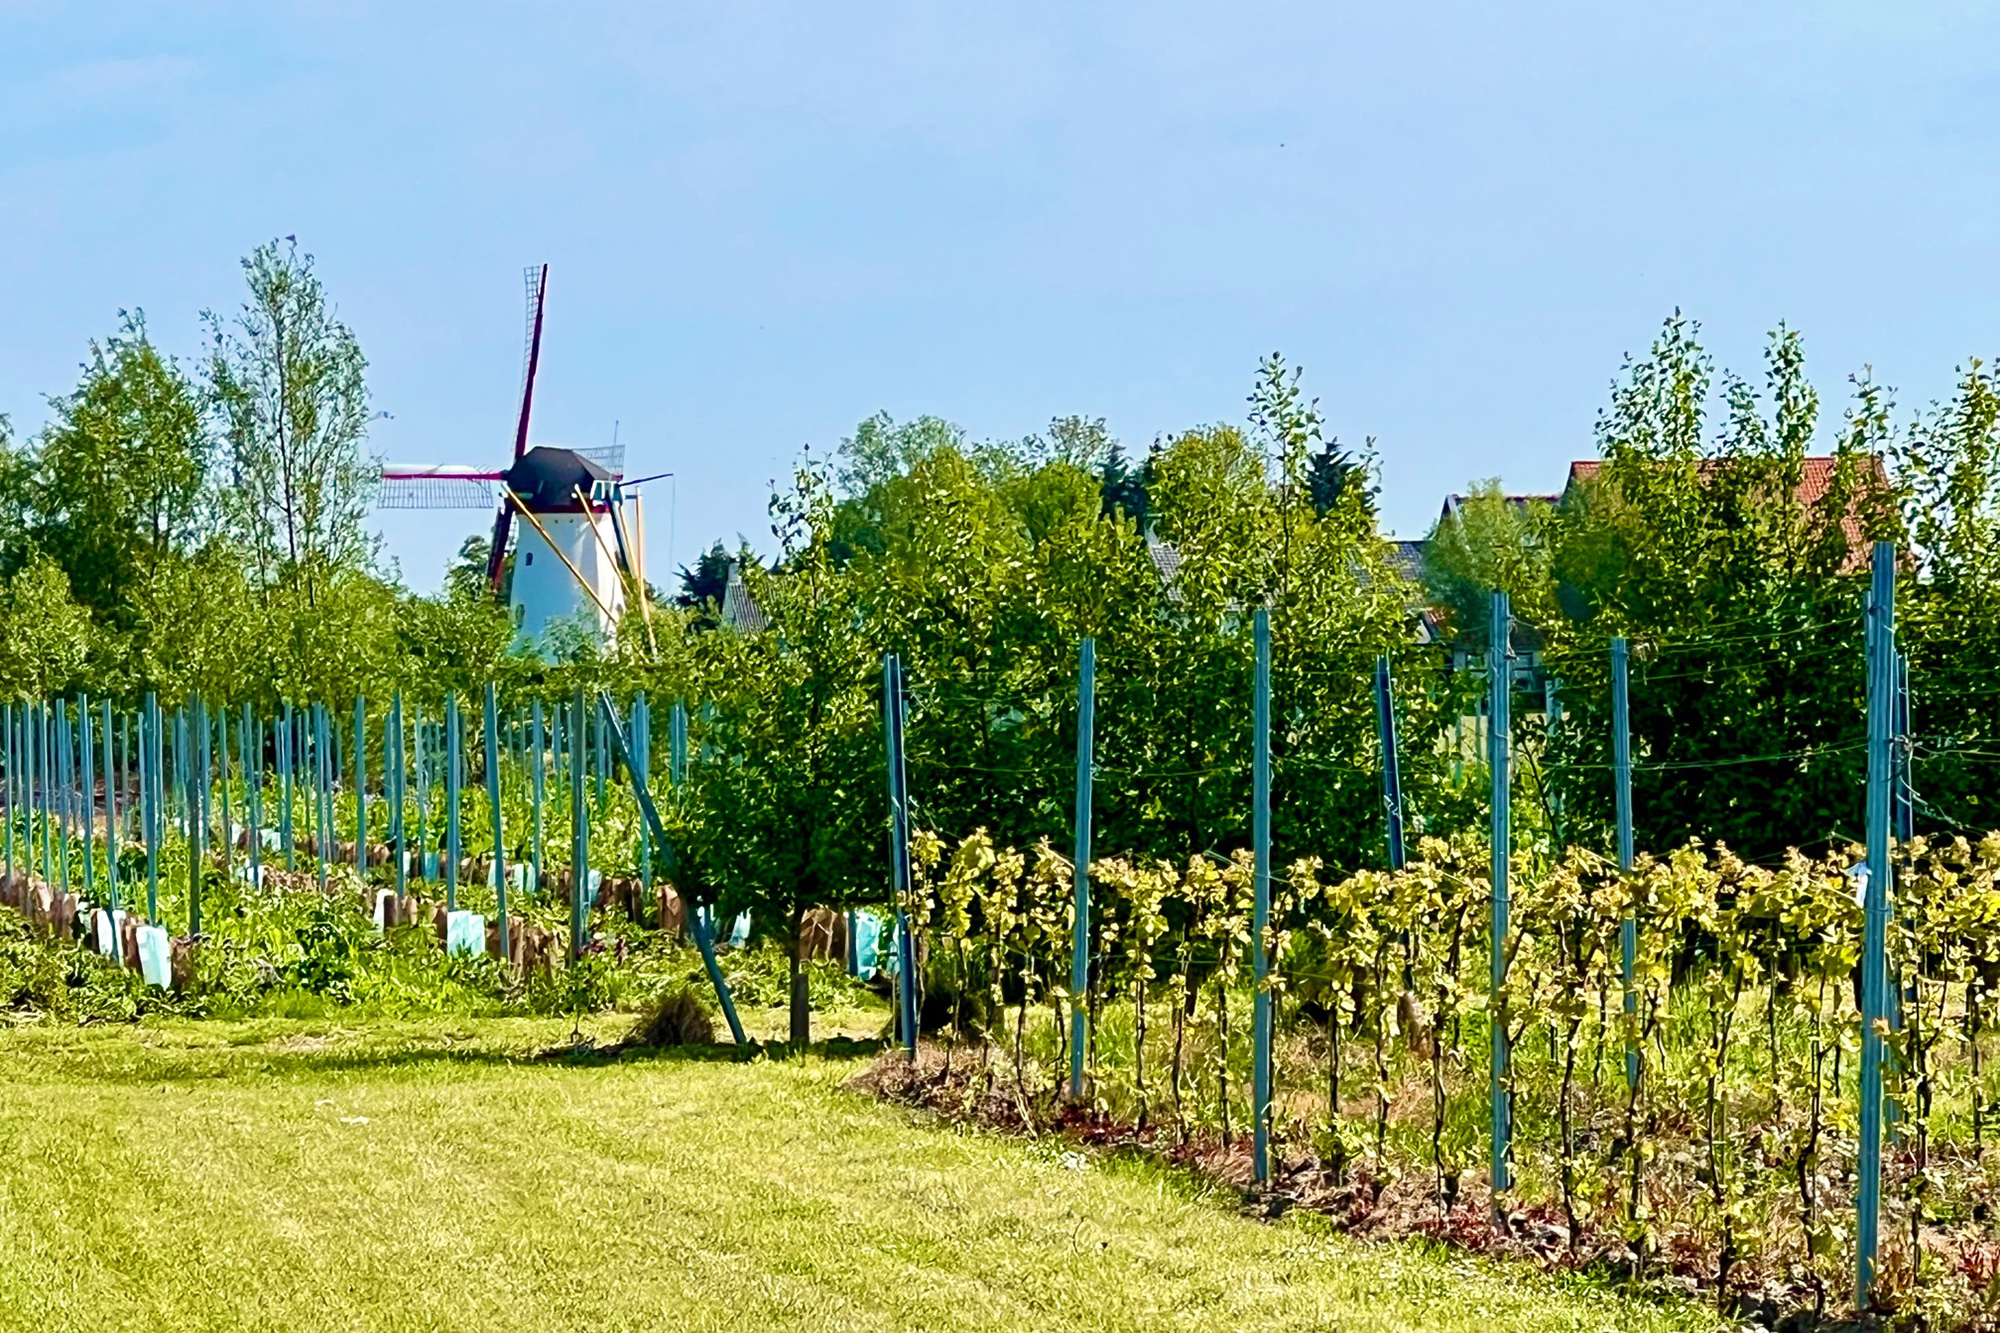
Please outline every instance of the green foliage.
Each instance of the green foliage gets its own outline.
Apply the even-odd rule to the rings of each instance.
[[[46,697],[71,690],[86,681],[85,671],[96,635],[88,610],[74,600],[66,574],[52,558],[39,553],[7,584],[0,599],[0,680],[15,697]]]
[[[231,529],[253,561],[261,584],[269,588],[289,572],[303,578],[308,603],[317,599],[319,582],[332,572],[359,566],[370,552],[362,524],[371,472],[361,448],[369,418],[364,356],[352,331],[337,318],[307,255],[301,256],[293,242],[263,244],[242,262],[250,294],[232,320],[206,315],[213,346],[207,365],[212,394],[220,412],[229,479],[224,495]]]
[[[1508,592],[1514,615],[1531,626],[1552,623],[1557,615],[1553,565],[1554,507],[1540,497],[1508,498],[1497,479],[1475,483],[1452,510],[1437,521],[1424,544],[1423,583],[1434,604],[1444,612],[1460,643],[1482,652],[1490,637],[1492,592]]]
[[[790,1002],[789,952],[781,940],[765,940],[723,956],[723,970],[735,1003],[746,1008],[782,1008]],[[839,959],[808,959],[804,966],[812,1008],[819,1011],[859,1008],[870,994],[860,982],[848,976]]]
[[[717,902],[726,917],[747,909],[760,918],[795,922],[807,907],[841,905],[880,894],[872,865],[881,845],[883,787],[879,727],[879,665],[853,581],[840,576],[829,548],[831,501],[822,472],[804,464],[790,493],[773,500],[774,525],[785,545],[783,572],[748,570],[751,592],[769,620],[769,629],[756,635],[703,635],[698,651],[707,689],[702,721],[703,761],[693,765],[678,798],[676,838],[686,882],[699,901]]]
[[[1573,487],[1549,528],[1560,610],[1541,605],[1530,613],[1563,706],[1562,723],[1550,728],[1550,785],[1575,832],[1598,838],[1610,819],[1608,639],[1621,633],[1633,642],[1632,727],[1638,845],[1669,847],[1692,835],[1722,840],[1755,861],[1768,861],[1793,844],[1821,848],[1859,835],[1862,756],[1860,604],[1870,540],[1899,536],[1894,490],[1881,462],[1889,431],[1884,394],[1859,378],[1845,420],[1828,441],[1797,333],[1781,326],[1770,338],[1762,389],[1731,375],[1717,379],[1692,322],[1674,317],[1646,357],[1631,361],[1598,425],[1601,465],[1595,477]],[[1832,460],[1809,480],[1808,455]],[[1715,764],[1727,765],[1729,782],[1714,781]]]
[[[163,356],[148,337],[142,312],[122,316],[120,331],[101,343],[92,341],[81,381],[69,395],[50,398],[51,420],[38,439],[31,459],[29,508],[34,516],[33,541],[60,562],[78,601],[118,624],[128,589],[156,574],[165,562],[190,550],[200,540],[213,508],[208,489],[210,439],[204,423],[202,397],[171,356]]]
[[[1780,1291],[1786,1305],[1839,1304],[1853,1273],[1850,1178],[1856,1149],[1851,1076],[1861,1034],[1853,983],[1864,928],[1851,877],[1858,848],[1754,867],[1723,847],[1689,843],[1621,874],[1601,857],[1574,847],[1558,858],[1517,856],[1502,983],[1489,994],[1488,850],[1475,840],[1420,839],[1405,870],[1328,875],[1315,857],[1273,876],[1268,950],[1278,1031],[1274,1129],[1281,1159],[1311,1145],[1323,1172],[1389,1211],[1454,1213],[1485,1156],[1489,1023],[1505,1032],[1515,1186],[1503,1207],[1562,1220],[1572,1263],[1611,1251],[1631,1265],[1692,1275],[1718,1291]],[[985,990],[976,1028],[1003,1058],[973,1062],[973,1086],[1012,1102],[1027,1123],[1063,1115],[1056,1092],[1068,1067],[1064,1021],[1079,997],[1089,1013],[1088,1096],[1098,1112],[1132,1124],[1167,1123],[1181,1142],[1247,1125],[1252,869],[1248,855],[1170,862],[1111,856],[1092,862],[1091,990],[1077,998],[1066,991],[1072,935],[1070,867],[1043,844],[1025,855],[976,833],[953,846],[927,833],[915,841],[916,889],[904,906],[947,990]],[[1890,967],[1905,985],[1904,1023],[1889,1035],[1888,1094],[1900,1109],[1901,1143],[1885,1187],[1884,1307],[1962,1319],[1982,1298],[1959,1265],[1989,1243],[1975,1211],[1992,1187],[1981,1134],[1996,1097],[1984,1021],[2000,984],[2000,835],[1902,847]],[[1630,921],[1636,942],[1628,1009],[1620,937]]]

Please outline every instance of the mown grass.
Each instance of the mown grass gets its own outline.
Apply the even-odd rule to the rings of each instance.
[[[1702,1311],[1628,1303],[1601,1291],[1424,1249],[1347,1243],[1305,1218],[1270,1225],[1236,1215],[1229,1200],[1146,1164],[1089,1158],[1057,1146],[939,1128],[841,1089],[856,1063],[823,1056],[735,1063],[712,1051],[583,1061],[534,1055],[569,1038],[567,1021],[512,1019],[378,1024],[169,1022],[111,1029],[35,1027],[0,1034],[0,1324],[9,1329],[566,1330],[852,1329],[997,1330],[1470,1330],[1695,1329],[1713,1326]]]

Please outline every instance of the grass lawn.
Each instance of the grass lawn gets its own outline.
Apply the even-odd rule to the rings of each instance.
[[[568,1023],[521,1021],[365,1025],[287,1022],[0,1030],[0,1327],[50,1333],[73,1329],[496,1330],[920,1329],[925,1330],[1518,1330],[1710,1328],[1699,1310],[1667,1311],[1459,1257],[1341,1241],[1307,1219],[1260,1224],[1175,1176],[1132,1162],[1097,1161],[1044,1145],[934,1127],[840,1089],[856,1062],[824,1057],[746,1063],[668,1055],[586,1065],[531,1057],[567,1036]]]

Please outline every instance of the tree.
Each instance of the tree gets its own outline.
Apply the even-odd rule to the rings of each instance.
[[[1922,823],[1981,828],[2000,824],[2000,803],[1993,794],[1993,755],[2000,752],[2000,695],[1992,686],[2000,671],[2000,374],[1975,358],[1962,367],[1954,396],[1912,419],[1894,450],[1904,514],[1910,530],[1918,577],[1900,585],[1898,639],[1909,654],[1912,709],[1925,736],[1915,756],[1913,780],[1922,797]]]
[[[886,412],[879,412],[860,423],[852,435],[842,440],[836,454],[839,460],[835,477],[842,495],[849,497],[864,495],[878,484],[907,471],[917,461],[941,447],[961,448],[964,443],[964,430],[938,417],[926,415],[899,424]]]
[[[262,245],[242,262],[251,296],[228,323],[211,312],[204,315],[213,344],[208,363],[209,387],[221,417],[226,454],[228,516],[237,539],[254,560],[262,588],[272,588],[283,575],[299,575],[308,606],[316,602],[329,578],[367,563],[373,549],[362,525],[372,472],[362,451],[370,416],[363,355],[352,331],[335,316],[308,256],[289,240]]]
[[[1150,520],[1150,487],[1152,483],[1155,454],[1150,450],[1136,467],[1128,462],[1122,446],[1114,444],[1099,474],[1102,510],[1106,515],[1121,514],[1133,521],[1143,535],[1148,529]]]
[[[1556,613],[1552,570],[1554,506],[1536,497],[1508,498],[1497,479],[1474,484],[1452,509],[1437,521],[1423,545],[1423,582],[1434,605],[1446,612],[1460,643],[1482,653],[1489,633],[1492,592],[1508,592],[1516,618],[1532,626],[1547,624]]]
[[[510,601],[514,556],[512,545],[503,557],[500,584],[496,594],[489,586],[487,571],[491,539],[488,534],[474,533],[464,539],[455,558],[447,568],[445,579],[445,591],[450,597],[467,599],[477,596],[492,604],[505,605]]]
[[[505,605],[492,597],[485,576],[486,537],[469,537],[454,576],[440,596],[406,598],[397,612],[395,630],[407,683],[423,698],[436,698],[454,690],[464,697],[477,697],[487,681],[500,677],[507,666],[515,632]]]
[[[165,700],[183,700],[196,693],[213,700],[239,700],[255,696],[260,702],[275,701],[265,690],[269,674],[267,624],[263,608],[249,591],[240,554],[218,537],[190,555],[171,554],[151,566],[129,593],[133,627],[130,642],[139,676]]]
[[[16,698],[47,698],[68,692],[82,684],[96,636],[88,610],[73,598],[67,577],[53,558],[38,553],[9,581],[0,600],[0,680],[6,693]]]
[[[0,412],[0,577],[12,576],[32,555],[30,495],[33,477],[33,459],[13,446],[11,421],[6,414]]]
[[[1856,742],[1862,685],[1861,609],[1869,543],[1901,532],[1881,458],[1889,441],[1888,397],[1864,376],[1855,378],[1852,402],[1833,438],[1822,443],[1818,394],[1806,377],[1800,336],[1781,325],[1768,340],[1762,389],[1732,375],[1717,376],[1694,323],[1675,313],[1645,357],[1629,360],[1598,423],[1600,465],[1595,478],[1574,488],[1554,521],[1552,568],[1565,613],[1543,619],[1545,664],[1560,683],[1565,720],[1553,739],[1551,781],[1573,823],[1610,823],[1608,638],[1621,634],[1634,644],[1630,712],[1638,846],[1664,850],[1694,835],[1716,838],[1752,859],[1859,837],[1865,756]],[[1823,459],[1807,488],[1807,459],[1817,449]]]
[[[791,962],[790,1035],[795,1045],[810,1042],[810,1009],[800,938],[805,912],[814,907],[839,907],[881,896],[885,816],[878,659],[852,577],[841,571],[830,551],[833,505],[824,471],[807,462],[796,471],[793,489],[772,499],[773,527],[783,547],[782,572],[746,568],[750,590],[770,621],[762,632],[700,636],[711,694],[702,718],[701,750],[713,757],[690,766],[688,782],[677,795],[678,836],[691,894],[716,901],[723,916],[750,910],[768,934],[782,927]]]
[[[1372,511],[1378,488],[1369,484],[1371,472],[1366,462],[1341,446],[1337,438],[1328,438],[1308,460],[1306,476],[1307,489],[1316,515],[1323,517],[1340,505],[1350,494],[1350,487],[1361,487],[1362,502]],[[1364,451],[1372,456],[1375,440],[1369,436]]]
[[[171,557],[187,551],[202,535],[211,509],[206,484],[211,448],[198,395],[173,358],[161,355],[148,336],[142,311],[121,316],[120,332],[100,343],[92,341],[81,381],[70,394],[48,400],[53,415],[34,452],[30,490],[35,542],[62,566],[79,601],[120,626],[131,623],[128,594]]]
[[[694,628],[713,629],[719,625],[719,616],[734,561],[719,540],[698,557],[693,567],[683,566],[679,572],[680,591],[674,599],[676,605],[695,612]]]

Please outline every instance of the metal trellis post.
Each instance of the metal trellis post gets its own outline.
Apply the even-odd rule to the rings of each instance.
[[[1388,860],[1390,870],[1402,870],[1406,863],[1404,812],[1400,775],[1399,743],[1394,708],[1390,657],[1386,653],[1378,656],[1375,671],[1375,692],[1378,734],[1382,755],[1382,781]]]
[[[447,695],[445,713],[446,847],[445,866],[448,912],[457,910],[456,893],[461,851],[460,806],[461,760],[461,729],[457,696],[455,690]]]
[[[1491,604],[1491,633],[1488,656],[1489,719],[1489,763],[1491,783],[1491,901],[1489,976],[1489,1028],[1490,1062],[1489,1100],[1490,1174],[1496,1219],[1503,1211],[1502,1193],[1510,1187],[1509,1158],[1511,1128],[1508,1085],[1510,1073],[1503,993],[1509,925],[1508,879],[1511,851],[1510,771],[1511,697],[1511,609],[1507,593],[1494,592]]]
[[[494,682],[488,681],[485,686],[484,707],[484,742],[485,776],[492,826],[492,869],[495,886],[500,956],[503,961],[512,959],[507,904],[507,891],[499,760],[497,701]]]
[[[1866,801],[1867,879],[1863,895],[1864,921],[1861,1010],[1862,1046],[1859,1085],[1859,1140],[1857,1160],[1856,1301],[1859,1308],[1869,1307],[1878,1244],[1881,1172],[1883,1026],[1889,1013],[1885,942],[1890,912],[1890,841],[1893,731],[1895,706],[1894,623],[1895,572],[1893,543],[1874,544],[1867,638],[1867,716],[1868,732]]]
[[[1270,1117],[1272,1097],[1272,998],[1269,982],[1271,961],[1267,944],[1271,904],[1271,772],[1270,768],[1271,644],[1268,608],[1258,607],[1254,616],[1253,749],[1252,792],[1253,890],[1252,948],[1253,968],[1253,1067],[1252,1072],[1253,1168],[1256,1181],[1262,1185],[1270,1180]]]
[[[355,866],[358,874],[366,881],[368,839],[366,769],[366,717],[364,696],[357,693],[354,705],[353,734],[353,768],[356,810]]]
[[[571,960],[580,959],[583,953],[587,923],[585,900],[588,883],[588,862],[589,812],[586,773],[587,764],[579,747],[571,756],[569,766],[571,809]],[[586,702],[584,689],[580,686],[575,690],[569,729],[573,745],[581,741],[587,732]]]
[[[532,705],[531,797],[532,821],[530,854],[534,895],[543,894],[543,858],[545,779],[545,739],[543,705],[537,698]]]
[[[1091,901],[1089,862],[1091,846],[1095,655],[1093,638],[1084,637],[1079,644],[1078,727],[1076,742],[1076,785],[1073,824],[1073,928],[1071,980],[1071,1036],[1069,1094],[1073,1099],[1082,1097],[1088,1017],[1089,947],[1091,928]]]
[[[1613,724],[1613,772],[1616,815],[1617,863],[1621,874],[1631,871],[1634,853],[1632,786],[1629,713],[1629,646],[1625,637],[1614,637],[1610,647]],[[1624,1011],[1627,1025],[1625,1065],[1628,1088],[1636,1087],[1639,1079],[1641,1054],[1636,1037],[1637,994],[1635,989],[1637,922],[1629,908],[1620,927]]]

